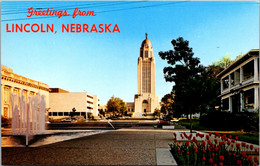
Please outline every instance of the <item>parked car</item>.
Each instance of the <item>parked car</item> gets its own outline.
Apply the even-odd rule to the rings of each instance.
[[[70,118],[65,118],[67,119],[62,119],[61,122],[72,122],[72,119]]]

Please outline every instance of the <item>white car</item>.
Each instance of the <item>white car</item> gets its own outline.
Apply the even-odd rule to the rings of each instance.
[[[73,121],[69,118],[65,118],[67,119],[62,119],[61,122],[69,122]]]

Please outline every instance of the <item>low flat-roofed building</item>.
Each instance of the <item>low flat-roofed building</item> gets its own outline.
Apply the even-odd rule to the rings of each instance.
[[[7,118],[12,118],[11,103],[11,94],[14,94],[18,96],[18,97],[22,95],[22,92],[25,97],[27,101],[29,97],[30,96],[34,96],[38,94],[43,95],[45,96],[46,110],[46,112],[49,107],[49,88],[47,84],[37,81],[31,79],[14,73],[12,69],[3,65],[1,65],[1,115]]]
[[[220,95],[222,102],[222,110],[234,112],[240,112],[245,110],[252,111],[259,109],[259,49],[253,49],[248,52],[234,62],[224,70],[217,75],[221,80],[221,95]]]
[[[49,118],[54,119],[60,119],[68,117],[70,117],[70,113],[71,113],[73,108],[75,108],[76,109],[75,116],[79,116],[86,119],[89,117],[87,116],[91,114],[96,118],[98,115],[98,110],[99,100],[97,96],[98,95],[93,95],[87,92],[69,92],[65,90],[61,90],[58,88],[50,88],[53,89],[58,89],[60,90],[56,90],[51,93],[50,94],[50,105]]]

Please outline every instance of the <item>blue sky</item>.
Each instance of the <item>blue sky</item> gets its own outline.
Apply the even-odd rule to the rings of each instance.
[[[166,83],[163,76],[163,68],[168,64],[158,57],[158,52],[172,50],[171,40],[181,37],[189,41],[196,57],[199,57],[203,65],[208,65],[220,59],[226,54],[231,54],[232,59],[241,53],[245,53],[252,49],[259,48],[259,3],[255,1],[227,2],[222,1],[216,2],[165,1],[109,2],[94,2],[88,1],[72,2],[68,1],[64,2],[59,1],[55,2],[10,2],[2,1],[1,12],[1,64],[13,68],[15,73],[46,83],[51,87],[58,87],[73,92],[81,92],[85,90],[100,97],[101,103],[105,104],[112,95],[119,97],[126,101],[130,102],[134,100],[134,96],[137,92],[137,60],[141,44],[145,37],[145,33],[148,33],[148,39],[152,42],[156,64],[156,92],[160,98],[171,91],[173,83]],[[72,14],[74,8],[78,7],[84,10],[94,10],[98,16],[92,17],[78,17],[74,19],[70,16],[58,19],[57,17],[34,19],[26,18],[28,7],[41,8],[52,8],[56,10],[67,9],[68,13]],[[61,33],[61,24],[73,24],[118,24],[121,33]],[[6,23],[29,24],[37,23],[42,24],[54,24],[57,34],[49,33],[6,33]]]

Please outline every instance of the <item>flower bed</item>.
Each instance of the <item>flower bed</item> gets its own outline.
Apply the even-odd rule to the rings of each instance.
[[[179,133],[179,135],[173,132],[173,136],[174,142],[170,145],[171,151],[178,165],[259,165],[259,148],[247,143],[238,141],[238,137],[232,138],[232,136],[220,135],[219,133],[211,134],[213,133],[205,134],[196,133],[196,135],[191,134],[187,135],[184,131],[184,133]],[[182,139],[177,140],[178,137]]]

